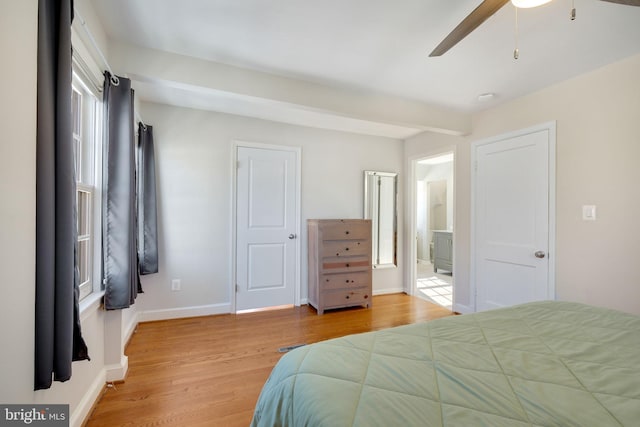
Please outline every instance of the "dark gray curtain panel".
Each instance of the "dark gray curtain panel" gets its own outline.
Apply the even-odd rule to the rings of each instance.
[[[140,275],[158,273],[157,221],[156,183],[155,176],[155,164],[153,127],[139,122],[138,129],[138,225],[138,248],[139,270]]]
[[[87,348],[81,333],[78,304],[77,237],[76,215],[76,190],[72,127],[71,88],[71,33],[70,28],[73,17],[73,5],[71,0],[40,0],[38,4],[37,126],[36,168],[36,266],[34,390],[51,388],[52,381],[66,381],[72,377],[72,361],[89,359]]]
[[[134,303],[138,292],[141,292],[137,262],[136,195],[133,93],[130,80],[122,77],[112,76],[109,72],[105,72],[104,94],[105,130],[103,162],[103,274],[105,291],[104,304],[107,310],[128,308]]]

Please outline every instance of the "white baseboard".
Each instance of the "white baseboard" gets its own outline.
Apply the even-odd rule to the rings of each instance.
[[[431,265],[432,263],[428,260],[418,259],[417,262],[419,264],[427,265]]]
[[[124,330],[123,340],[122,345],[123,349],[125,348],[127,343],[130,341],[131,337],[135,331],[139,322],[139,313],[136,312],[134,316],[132,318],[129,324],[127,324]]]
[[[106,382],[123,381],[126,377],[128,369],[128,358],[126,355],[122,355],[121,358],[120,363],[108,365],[105,366],[106,376]]]
[[[181,318],[205,316],[219,314],[226,314],[231,312],[231,303],[223,303],[221,304],[216,304],[208,305],[177,308],[143,311],[138,314],[138,321],[142,322],[173,319]]]
[[[453,307],[453,311],[459,313],[464,314],[468,314],[473,313],[476,311],[470,306],[469,306],[457,303],[454,302]]]
[[[373,291],[373,295],[375,296],[382,295],[400,293],[405,293],[405,292],[404,288],[387,288],[383,289],[378,289]]]
[[[100,396],[106,381],[106,371],[104,368],[96,377],[80,401],[75,409],[70,415],[69,426],[72,427],[81,427],[91,413],[93,406]]]

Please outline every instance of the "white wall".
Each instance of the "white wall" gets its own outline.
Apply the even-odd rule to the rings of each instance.
[[[143,277],[144,294],[139,296],[138,303],[142,319],[151,319],[229,311],[232,296],[230,292],[231,270],[231,219],[233,141],[241,141],[302,147],[301,249],[301,297],[307,299],[306,218],[363,218],[363,170],[377,170],[401,173],[403,144],[397,140],[303,127],[225,114],[154,104],[143,103],[141,107],[144,120],[154,127],[157,171],[159,240],[159,273]],[[402,268],[374,270],[374,293],[402,291]],[[182,279],[182,290],[177,292],[169,290],[172,278]]]
[[[0,319],[3,344],[0,367],[0,402],[32,401],[35,397],[33,390],[33,343],[35,291],[34,287],[35,231],[35,150],[37,19],[37,1],[12,0],[3,2],[0,11],[0,54],[3,59],[3,75],[0,81],[0,91],[3,95],[0,100],[0,192],[2,199],[0,210]],[[15,40],[20,40],[20,49],[15,46]],[[15,385],[10,390],[9,384]]]
[[[82,332],[89,349],[90,361],[74,362],[72,379],[64,383],[54,382],[49,390],[33,391],[34,357],[35,246],[36,110],[37,37],[37,0],[5,0],[0,3],[0,54],[3,58],[0,85],[0,164],[0,281],[0,324],[3,348],[0,354],[0,402],[26,404],[70,404],[71,426],[79,426],[87,415],[104,384],[108,370],[105,361],[105,348],[111,345],[105,345],[105,332],[111,329],[104,312],[97,308],[97,303],[81,313]],[[95,25],[96,37],[100,38],[101,28]],[[87,1],[76,1],[76,7],[82,7]]]
[[[456,232],[455,252],[456,302],[463,305],[469,304],[470,142],[553,120],[557,120],[557,162],[556,193],[557,218],[556,289],[558,299],[582,302],[640,314],[640,270],[636,266],[640,251],[640,186],[640,169],[637,164],[640,157],[640,56],[635,56],[473,116],[473,133],[465,138],[451,137],[425,133],[406,141],[405,154],[407,158],[431,151],[440,146],[454,146],[456,150],[456,218],[454,228]],[[597,221],[591,222],[581,220],[581,205],[597,204]]]
[[[4,95],[0,99],[1,141],[0,150],[0,192],[2,199],[0,211],[0,283],[0,323],[2,330],[2,348],[0,366],[0,403],[70,403],[72,412],[76,409],[102,368],[102,355],[103,351],[101,317],[97,312],[82,319],[85,330],[92,362],[74,364],[73,379],[66,383],[56,383],[50,390],[33,392],[35,269],[35,179],[36,101],[37,1],[11,0],[2,2],[0,14],[0,53],[3,59],[3,72],[0,81],[0,92]]]
[[[453,229],[453,219],[454,179],[453,162],[449,162],[447,163],[432,165],[417,165],[416,172],[416,179],[425,181],[425,189],[427,181],[428,182],[444,180],[447,182],[446,189],[447,194],[446,197],[447,208],[446,223],[446,229]]]

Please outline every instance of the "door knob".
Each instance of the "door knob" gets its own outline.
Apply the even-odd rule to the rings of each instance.
[[[295,239],[296,237],[296,235],[295,234],[291,234],[287,237],[290,239]]]
[[[547,254],[543,251],[537,251],[534,253],[535,257],[540,258],[544,258],[546,255]]]

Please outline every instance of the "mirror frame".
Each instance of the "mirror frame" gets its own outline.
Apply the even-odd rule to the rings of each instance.
[[[364,212],[363,219],[372,219],[372,266],[374,269],[385,268],[397,268],[397,193],[398,195],[397,173],[364,170]],[[392,224],[392,259],[384,262],[380,262],[380,221],[379,221],[381,209],[385,209],[387,213],[391,214],[393,219]],[[392,206],[388,206],[384,207],[380,205],[380,196],[371,185],[376,177],[378,181],[384,178],[389,178],[393,179],[392,194],[391,193]]]

